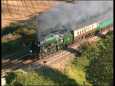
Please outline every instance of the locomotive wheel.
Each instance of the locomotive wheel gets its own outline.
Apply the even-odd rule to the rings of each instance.
[[[46,56],[46,51],[44,50],[45,51],[42,50],[39,55],[40,59],[43,59],[44,56]]]
[[[39,57],[41,56],[38,54],[36,54],[35,58],[41,59]]]
[[[50,52],[52,55],[53,53],[53,51],[51,47]]]
[[[50,53],[50,48],[48,48],[47,55],[50,55],[51,51]]]
[[[56,46],[52,49],[54,54],[56,51]]]
[[[59,44],[56,48],[56,49],[58,52],[61,48]]]
[[[41,59],[43,57],[41,53],[40,52],[39,58]]]
[[[41,54],[42,59],[45,55],[46,55],[43,51]]]
[[[38,58],[38,55],[36,54],[35,53],[34,58]]]

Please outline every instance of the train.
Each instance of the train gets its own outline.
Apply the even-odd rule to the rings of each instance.
[[[41,21],[39,24],[43,25],[43,27],[38,26],[38,31],[37,39],[32,42],[31,47],[29,51],[33,55],[35,55],[39,57],[43,57],[52,53],[54,53],[65,48],[66,48],[74,42],[76,41],[77,42],[82,39],[88,37],[86,36],[94,35],[100,32],[100,31],[104,31],[107,27],[109,27],[113,25],[113,19],[111,5],[107,6],[109,7],[102,6],[99,8],[104,10],[100,10],[102,11],[98,13],[98,11],[94,13],[90,14],[89,13],[90,11],[91,13],[93,9],[94,11],[94,5],[91,4],[91,7],[90,5],[82,6],[82,5],[78,8],[83,8],[84,6],[84,9],[78,9],[75,14],[78,15],[79,15],[79,11],[80,12],[82,13],[80,17],[82,18],[77,21],[77,17],[76,16],[73,17],[73,14],[69,12],[71,10],[69,7],[67,7],[63,8],[63,6],[60,8],[59,6],[59,10],[62,10],[61,12],[59,11],[54,11],[58,9],[53,9],[47,12],[41,13],[38,18],[37,23],[39,19]],[[46,27],[45,24],[48,24],[47,27],[50,28],[49,31],[46,29],[43,31],[47,30],[46,31],[45,35],[42,30],[40,33],[40,28],[41,30]],[[63,17],[64,9],[67,8],[65,14],[64,17],[65,15],[69,16],[70,17],[65,17],[66,19],[64,20],[61,18],[64,18]],[[72,16],[72,19],[75,17],[76,18],[75,21],[71,20],[70,16]],[[85,9],[86,7],[90,9],[86,10]],[[84,2],[81,2],[81,4],[84,4]],[[68,21],[64,22],[68,18]],[[76,4],[76,8],[79,4],[79,2],[77,6]],[[94,1],[91,3],[95,3]],[[103,5],[103,1],[102,4],[100,5]],[[43,23],[44,24],[41,24],[41,22]],[[72,23],[75,22],[78,22],[76,23]],[[58,14],[55,14],[56,12]],[[97,2],[100,3],[102,2]],[[97,8],[96,5],[95,7]],[[85,22],[87,23],[82,23]],[[81,12],[82,10],[83,12]],[[53,12],[54,14],[52,14]],[[69,14],[67,15],[67,13]],[[60,20],[58,19],[62,19]],[[80,24],[79,22],[80,20]],[[51,26],[50,24],[51,22]],[[81,23],[81,27],[80,25]],[[49,27],[50,25],[51,27]],[[49,15],[50,14],[52,15]],[[85,19],[82,19],[83,18]],[[44,19],[44,22],[43,21]],[[58,21],[58,24],[57,22]]]

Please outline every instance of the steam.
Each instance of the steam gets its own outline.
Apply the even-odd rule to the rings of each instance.
[[[105,19],[106,18],[112,18],[113,16],[113,1],[80,1],[78,2],[74,3],[76,4],[59,3],[53,8],[48,11],[43,13],[37,17],[38,29],[38,33],[39,35],[43,33],[47,34],[51,32],[53,30],[59,29],[63,29],[62,26],[67,26],[71,29],[76,29],[83,26],[83,25],[87,25],[93,23],[91,22],[96,22],[96,21]],[[58,26],[60,28],[55,28]]]

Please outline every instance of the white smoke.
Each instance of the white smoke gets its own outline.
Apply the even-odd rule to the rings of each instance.
[[[61,27],[63,25],[67,25],[71,28],[69,29],[76,29],[76,27],[80,27],[83,24],[89,24],[96,21],[100,19],[102,19],[102,17],[110,18],[113,17],[113,1],[81,1],[77,2],[73,4],[62,3],[58,3],[55,7],[46,12],[42,13],[41,15],[37,17],[38,29],[38,34],[43,32],[46,33],[50,32],[51,31],[56,29],[55,27],[59,25]],[[57,28],[60,29],[62,28]]]

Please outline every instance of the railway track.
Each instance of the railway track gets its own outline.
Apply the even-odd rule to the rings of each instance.
[[[31,59],[26,58],[28,59],[23,59],[11,61],[6,64],[3,64],[2,66],[2,70],[5,72],[7,72],[7,70],[10,71],[20,68],[28,68],[30,66],[34,69],[38,69],[42,67],[42,66],[46,66],[55,67],[51,65],[55,65],[53,64],[57,65],[55,64],[61,64],[59,63],[63,64],[61,62],[67,61],[73,59],[72,57],[75,57],[74,55],[76,54],[74,53],[72,53],[67,50],[62,50],[60,51],[59,51],[53,54],[49,55],[45,57],[44,58],[44,59],[39,60],[39,59],[28,57]],[[82,43],[86,42],[93,43],[91,42],[95,42],[100,38],[97,36],[94,36],[90,37],[79,42],[75,42],[75,43],[69,46],[69,48],[71,48],[75,50],[77,50],[80,46]],[[107,35],[107,32],[106,33]],[[65,60],[66,59],[68,60]]]

